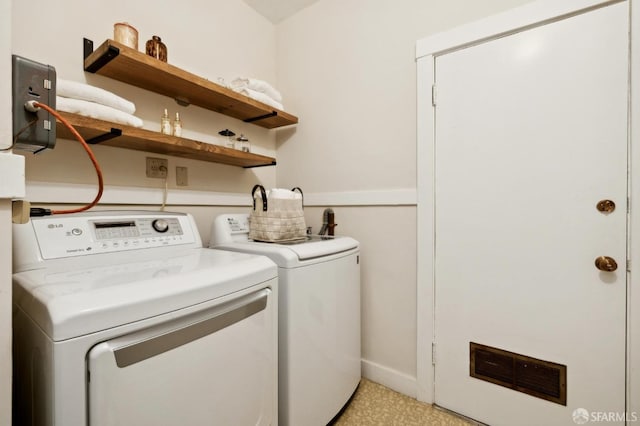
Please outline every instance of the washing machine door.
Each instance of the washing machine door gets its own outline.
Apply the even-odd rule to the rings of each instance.
[[[277,411],[274,407],[277,393],[277,353],[274,349],[274,303],[270,289],[264,289],[214,306],[204,311],[98,344],[88,352],[88,391],[89,424],[93,426],[120,425],[265,425],[277,423]]]

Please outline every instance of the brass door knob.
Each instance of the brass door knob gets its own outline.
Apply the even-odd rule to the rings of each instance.
[[[616,270],[618,266],[616,261],[612,258],[608,256],[600,256],[595,259],[595,264],[597,268],[602,271],[608,272],[612,272]]]
[[[616,203],[611,200],[605,199],[607,200],[602,200],[598,202],[596,206],[598,211],[604,213],[610,213],[614,211],[616,206],[615,204]]]

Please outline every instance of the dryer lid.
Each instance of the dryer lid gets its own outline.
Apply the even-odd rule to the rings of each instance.
[[[278,277],[276,265],[265,257],[200,248],[180,251],[171,248],[161,252],[154,249],[152,253],[114,253],[93,257],[89,267],[78,259],[66,259],[47,263],[46,268],[16,273],[13,277],[14,303],[37,323],[52,340],[59,341],[135,322],[225,296]]]
[[[332,237],[310,236],[304,240],[292,243],[273,243],[259,242],[251,240],[229,242],[214,246],[217,248],[248,253],[266,255],[280,267],[287,268],[293,268],[303,266],[315,262],[322,262],[334,256],[347,255],[358,251],[359,247],[358,241],[349,237]]]
[[[351,250],[358,247],[358,242],[352,238],[348,237],[334,237],[313,235],[309,235],[303,240],[291,242],[277,243],[279,245],[284,246],[295,253],[299,260],[306,260],[335,254]]]

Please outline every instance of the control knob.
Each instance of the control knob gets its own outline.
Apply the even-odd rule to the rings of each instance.
[[[153,229],[161,233],[167,232],[169,228],[169,225],[167,221],[163,219],[155,219],[157,220],[153,220],[152,225]]]

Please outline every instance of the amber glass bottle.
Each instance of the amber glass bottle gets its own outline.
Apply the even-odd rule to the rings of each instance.
[[[162,42],[160,37],[154,35],[151,40],[146,41],[146,54],[160,60],[160,61],[167,62],[167,49],[166,45]]]

